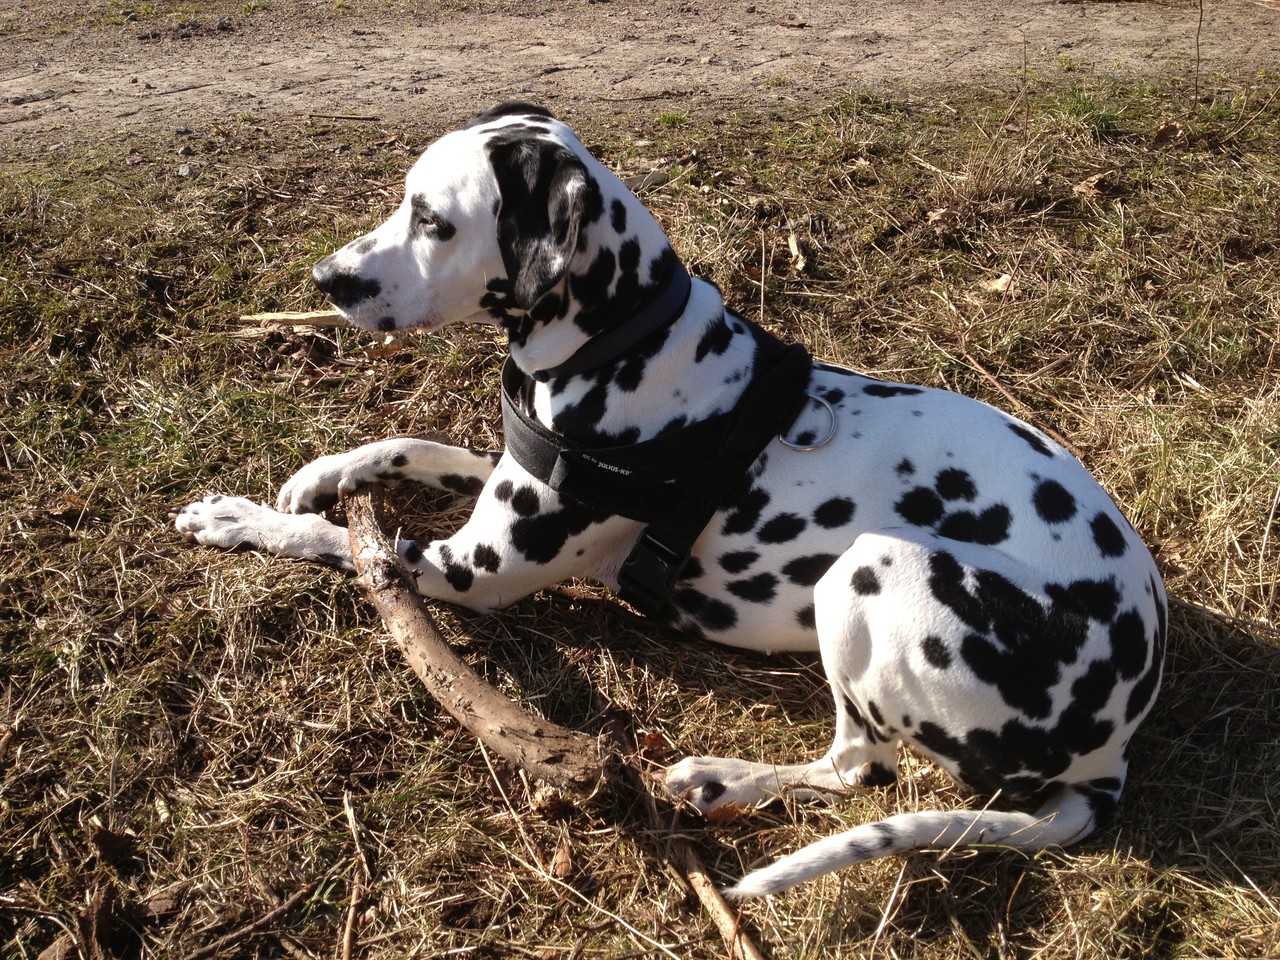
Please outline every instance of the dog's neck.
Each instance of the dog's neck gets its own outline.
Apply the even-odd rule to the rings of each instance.
[[[591,370],[532,382],[530,409],[540,422],[561,434],[580,443],[601,446],[645,440],[679,426],[731,409],[750,379],[756,347],[746,321],[726,312],[717,287],[695,278],[684,312],[672,323],[654,331],[620,355]]]
[[[598,187],[603,214],[583,225],[566,277],[552,298],[559,308],[549,317],[538,318],[538,311],[504,311],[497,321],[509,331],[511,360],[532,382],[530,408],[540,422],[570,439],[593,445],[636,442],[676,426],[731,409],[749,379],[756,345],[746,322],[726,313],[717,287],[704,281],[691,281],[658,223],[636,196],[573,139],[568,143],[587,168],[593,189]]]

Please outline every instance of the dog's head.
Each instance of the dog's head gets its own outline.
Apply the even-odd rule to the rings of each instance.
[[[369,329],[435,329],[457,321],[497,322],[509,329],[513,351],[526,369],[545,369],[567,358],[587,339],[626,319],[668,271],[674,256],[659,226],[623,184],[589,154],[569,128],[540,107],[504,103],[433,143],[408,172],[403,203],[385,223],[315,264],[312,279],[350,321]]]

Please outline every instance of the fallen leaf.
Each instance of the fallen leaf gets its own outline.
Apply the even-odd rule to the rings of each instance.
[[[574,869],[571,841],[566,833],[558,846],[551,860],[549,871],[553,877],[563,880],[570,876]]]
[[[1011,274],[1006,273],[997,277],[981,282],[979,286],[985,292],[998,294],[1010,299],[1018,296],[1020,292],[1019,285]]]
[[[947,237],[956,233],[962,225],[963,215],[959,210],[953,207],[943,207],[927,212],[926,221],[937,235],[941,237]]]
[[[1186,129],[1183,124],[1175,120],[1163,120],[1157,129],[1152,142],[1152,146],[1161,146],[1169,143],[1183,140],[1186,136]]]
[[[1111,185],[1106,182],[1106,178],[1116,171],[1105,171],[1089,177],[1073,186],[1073,193],[1079,196],[1091,198],[1101,197],[1112,190]]]

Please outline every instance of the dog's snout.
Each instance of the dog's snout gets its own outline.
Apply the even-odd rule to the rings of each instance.
[[[352,307],[361,302],[378,296],[382,288],[377,280],[365,278],[339,267],[334,256],[330,255],[321,260],[312,269],[312,280],[320,290],[325,293],[333,304],[340,308]]]

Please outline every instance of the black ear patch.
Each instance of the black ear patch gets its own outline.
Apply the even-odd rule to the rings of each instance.
[[[462,129],[468,129],[507,116],[517,115],[551,119],[555,118],[545,107],[520,101],[504,101],[480,113],[467,122]]]
[[[489,152],[501,198],[497,219],[497,237],[516,304],[543,317],[555,314],[560,305],[560,296],[552,291],[562,283],[576,249],[588,194],[598,188],[587,173],[585,166],[568,148],[548,140],[524,137],[511,138],[497,137],[489,144]],[[546,297],[549,302],[538,305]]]

